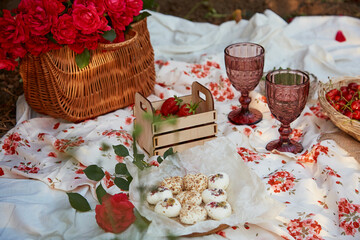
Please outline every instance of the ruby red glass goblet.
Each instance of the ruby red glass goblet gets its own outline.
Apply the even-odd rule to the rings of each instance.
[[[303,110],[306,104],[309,92],[309,76],[304,72],[296,70],[275,70],[267,74],[265,86],[266,88],[266,95],[269,108],[274,117],[281,122],[281,127],[279,128],[280,138],[277,140],[272,141],[267,144],[266,149],[270,151],[275,149],[281,152],[291,152],[295,154],[303,151],[303,148],[301,144],[290,139],[289,136],[293,130],[290,127],[290,123],[297,119]]]
[[[250,125],[258,123],[262,120],[262,113],[255,109],[249,109],[249,105],[251,101],[249,94],[258,84],[263,74],[264,60],[265,51],[263,47],[254,43],[237,43],[227,46],[224,51],[226,71],[230,81],[236,90],[241,92],[241,96],[239,100],[241,107],[230,112],[228,116],[229,121],[237,125]]]

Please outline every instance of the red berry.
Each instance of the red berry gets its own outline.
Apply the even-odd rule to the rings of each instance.
[[[198,108],[199,103],[192,104],[186,103],[187,104],[183,104],[180,108],[177,114],[179,116],[187,116],[195,114],[196,110],[197,106]]]
[[[357,101],[353,101],[351,105],[351,109],[354,110],[360,110],[360,100],[355,100]]]
[[[352,118],[358,120],[360,120],[360,110],[355,110],[352,114]]]
[[[161,109],[161,113],[163,116],[167,116],[172,114],[176,114],[179,110],[179,107],[182,101],[182,99],[180,99],[176,96],[169,98],[162,104]]]
[[[353,82],[348,84],[348,88],[352,90],[357,91],[358,87],[358,84]]]

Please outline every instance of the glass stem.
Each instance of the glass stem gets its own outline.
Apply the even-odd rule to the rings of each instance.
[[[291,127],[290,129],[290,124],[282,124],[278,131],[279,131],[280,135],[280,138],[281,144],[290,144],[289,134],[290,135],[292,131]]]
[[[249,92],[247,91],[242,91],[241,94],[241,98],[240,96],[239,101],[241,104],[241,112],[244,114],[249,112],[249,105],[251,101],[251,98],[249,96]]]

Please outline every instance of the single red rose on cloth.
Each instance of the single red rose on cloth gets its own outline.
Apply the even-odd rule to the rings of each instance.
[[[335,38],[335,40],[339,42],[343,42],[347,40],[346,39],[342,31],[340,30],[338,31],[337,32]]]
[[[73,24],[73,17],[68,14],[64,14],[58,18],[56,22],[52,28],[51,31],[53,34],[54,39],[60,44],[73,44],[75,41],[77,34],[78,31]]]
[[[102,204],[96,206],[95,211],[96,215],[95,217],[98,224],[101,228],[107,232],[120,233],[126,230],[136,219],[134,212],[134,206],[128,199],[127,195],[123,193],[112,195],[105,195],[102,199]]]
[[[108,22],[104,16],[99,15],[94,5],[85,6],[81,4],[77,4],[79,5],[72,6],[74,7],[72,12],[73,22],[76,28],[81,31],[82,34],[87,34],[98,33],[101,31],[107,31],[111,30],[111,27],[107,25],[109,23]]]
[[[15,44],[23,42],[27,39],[28,35],[28,31],[27,33],[23,20],[23,18],[22,14],[19,14],[15,17],[11,16],[11,14],[9,10],[4,9],[3,12],[3,17],[0,18],[0,42],[3,43],[10,43]]]

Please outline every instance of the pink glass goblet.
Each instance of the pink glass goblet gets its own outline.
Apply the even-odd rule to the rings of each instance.
[[[265,51],[263,47],[254,43],[237,43],[227,46],[224,51],[225,55],[225,61],[226,71],[230,81],[236,90],[241,92],[241,96],[239,100],[241,107],[230,112],[228,118],[233,124],[240,125],[250,125],[258,123],[262,120],[262,113],[255,109],[249,109],[249,105],[251,101],[249,94],[258,84],[263,74],[264,60]]]
[[[272,141],[267,144],[266,149],[270,151],[275,149],[281,152],[291,152],[295,154],[303,151],[303,148],[301,144],[288,138],[292,131],[289,124],[299,117],[306,104],[309,92],[309,76],[304,72],[296,70],[277,70],[268,73],[266,77],[266,81],[265,85],[266,89],[266,96],[271,113],[275,116],[275,118],[281,122],[281,127],[279,128],[280,138],[277,140]]]

